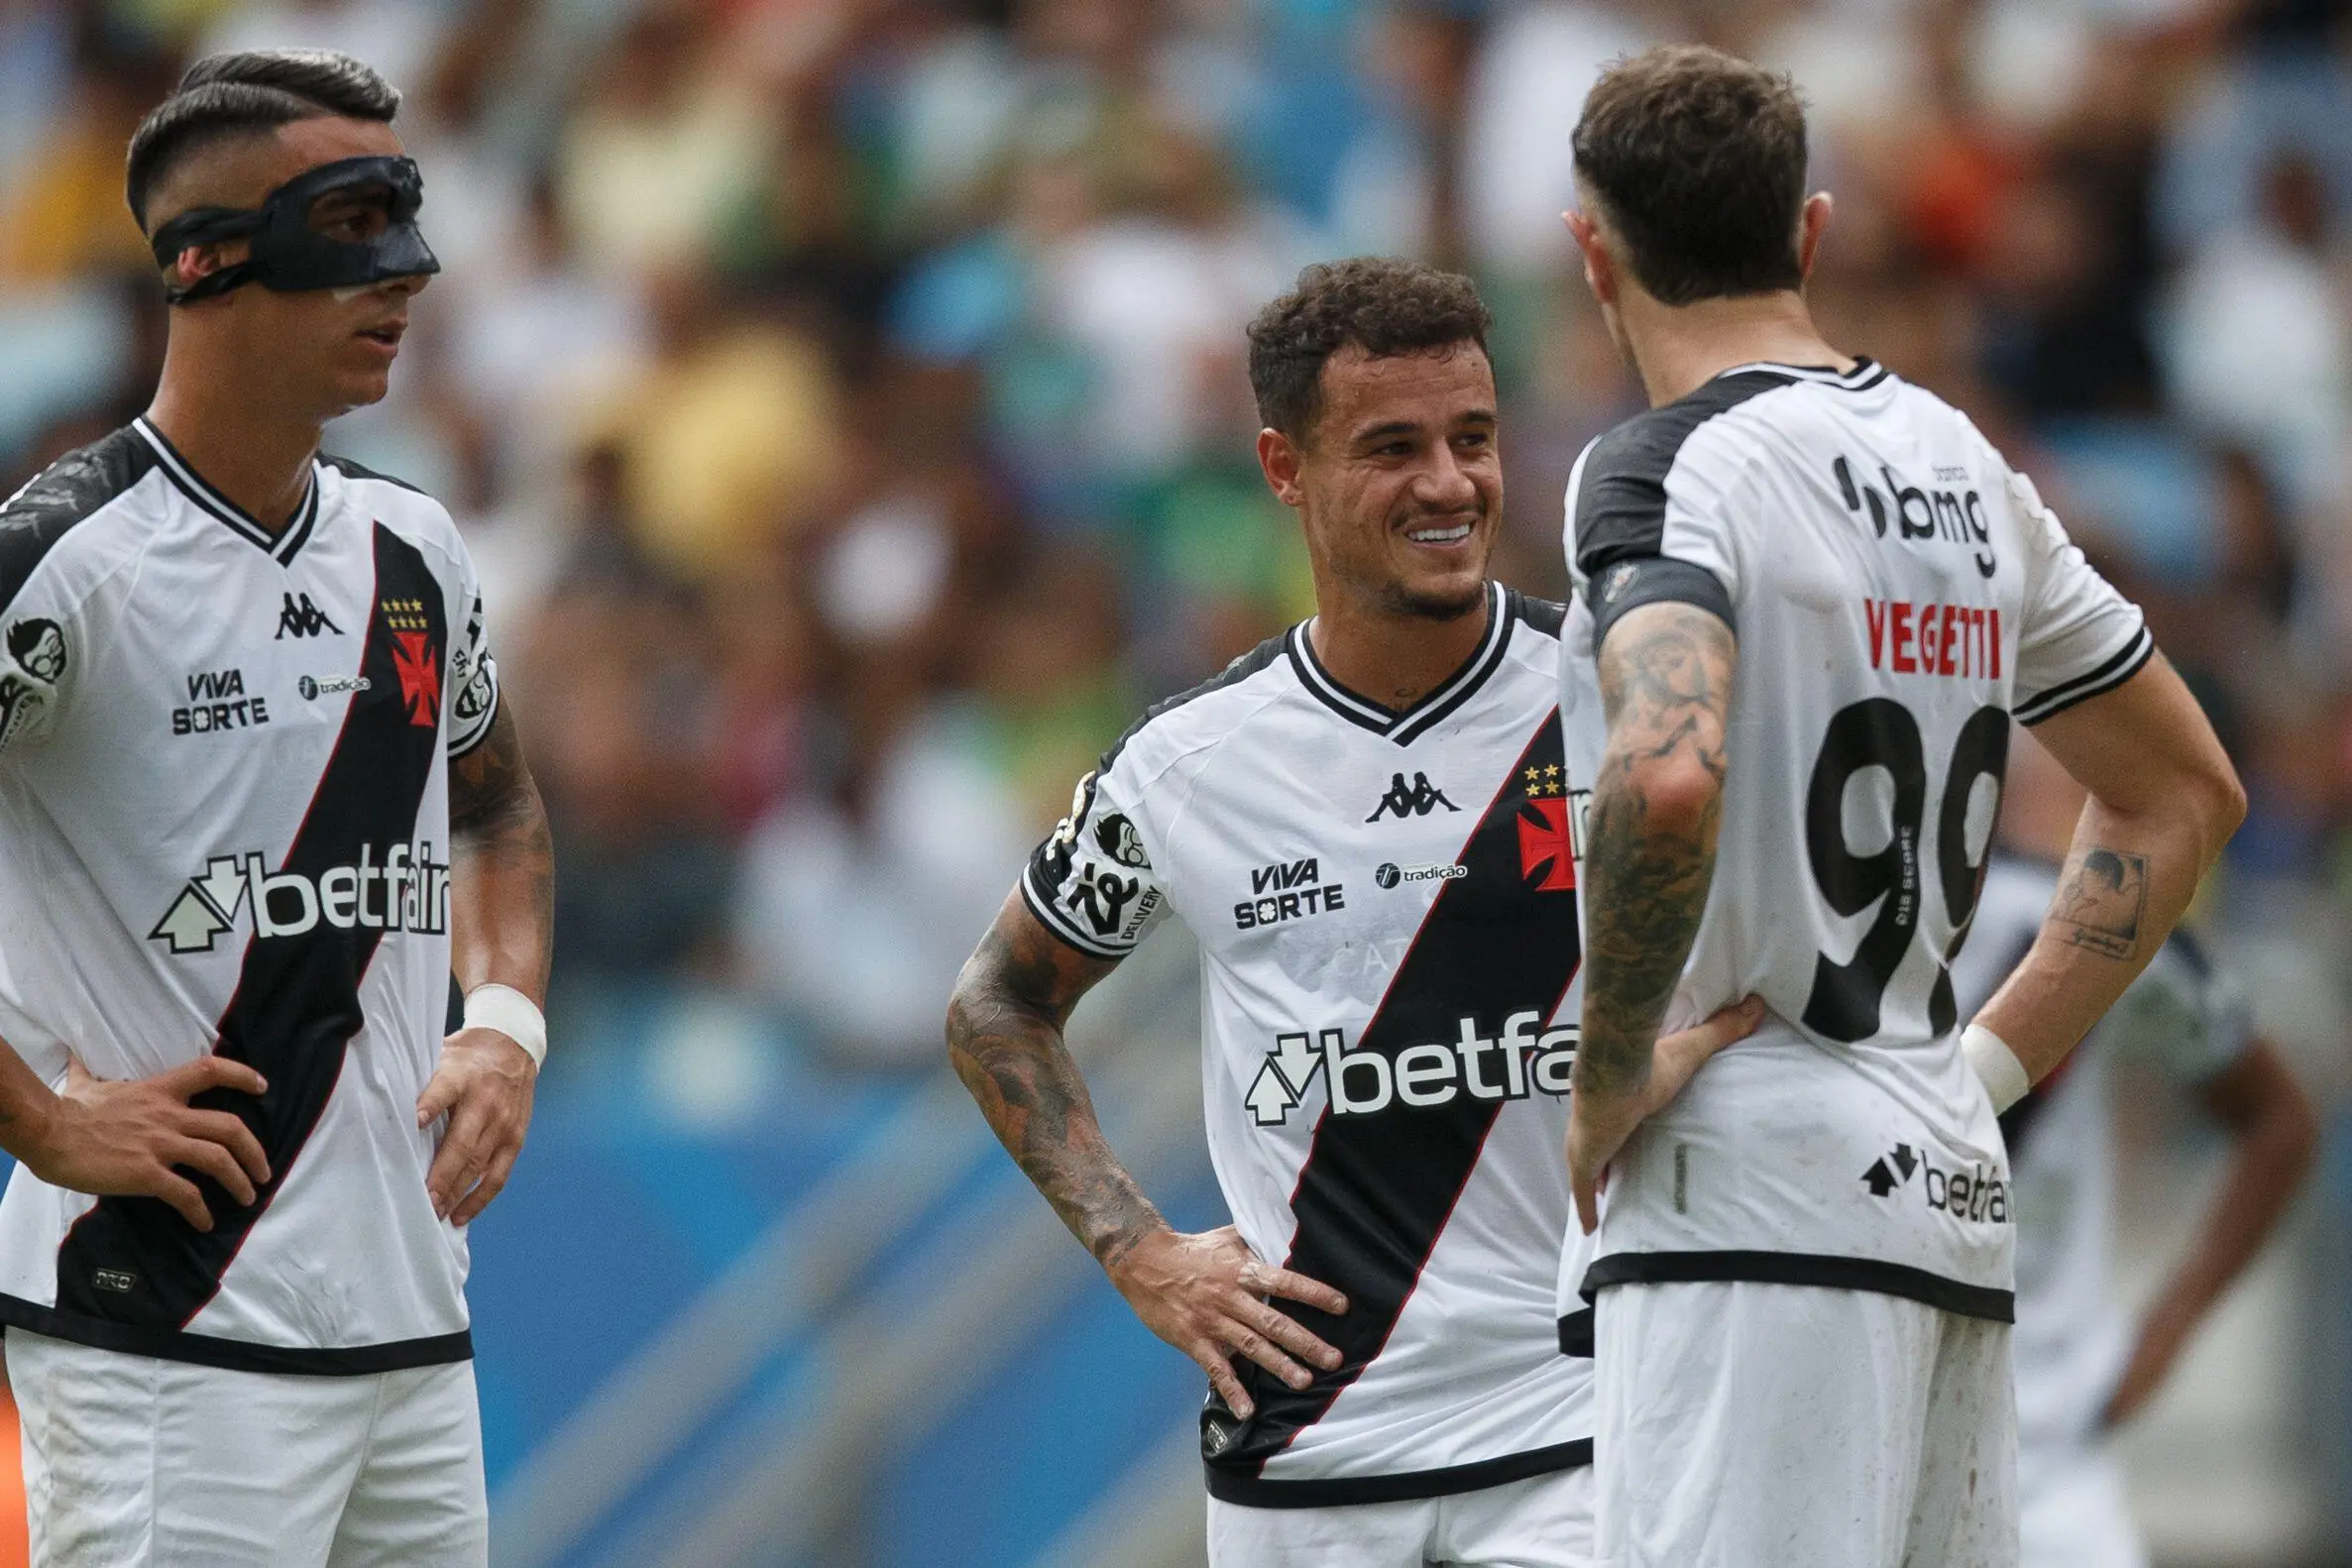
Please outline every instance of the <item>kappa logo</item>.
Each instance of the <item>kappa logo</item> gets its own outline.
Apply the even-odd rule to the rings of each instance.
[[[439,935],[449,930],[449,864],[433,858],[432,844],[392,843],[378,856],[377,845],[362,844],[358,864],[329,867],[314,878],[299,872],[267,873],[265,856],[257,850],[209,857],[205,870],[189,880],[148,937],[165,943],[173,954],[211,952],[222,935],[235,929],[240,915],[250,910],[255,938],[265,941],[303,936],[323,924],[339,930],[362,928]]]
[[[1394,773],[1391,787],[1365,821],[1373,824],[1392,812],[1398,819],[1428,815],[1440,805],[1450,812],[1460,811],[1438,787],[1432,785],[1424,773],[1416,771],[1409,786],[1401,772]]]
[[[1376,1115],[1393,1107],[1429,1108],[1450,1104],[1462,1094],[1487,1101],[1523,1099],[1536,1092],[1559,1097],[1569,1091],[1579,1028],[1571,1023],[1541,1028],[1543,1014],[1530,1008],[1508,1015],[1497,1037],[1482,1036],[1475,1016],[1462,1016],[1455,1041],[1407,1046],[1393,1059],[1377,1052],[1347,1049],[1344,1029],[1279,1035],[1243,1099],[1258,1127],[1285,1125],[1319,1073],[1325,1079],[1332,1116]]]
[[[285,592],[275,641],[288,637],[305,638],[327,632],[342,635],[342,628],[317,607],[306,593]]]
[[[1515,818],[1523,878],[1534,891],[1572,891],[1576,888],[1575,863],[1582,837],[1582,809],[1589,801],[1589,792],[1568,793],[1559,764],[1524,769],[1525,798]]]
[[[1899,1142],[1889,1154],[1875,1161],[1859,1177],[1874,1198],[1886,1199],[1899,1188],[1909,1187],[1915,1175],[1925,1174],[1918,1186],[1928,1207],[1967,1222],[2001,1224],[2009,1222],[2008,1181],[1980,1164],[1960,1172],[1947,1172],[1930,1162],[1924,1153]]]

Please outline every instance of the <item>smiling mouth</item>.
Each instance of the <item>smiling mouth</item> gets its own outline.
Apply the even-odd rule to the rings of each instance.
[[[1473,530],[1473,525],[1469,521],[1445,527],[1421,527],[1406,530],[1406,537],[1413,542],[1427,544],[1447,544],[1459,542],[1469,537]]]

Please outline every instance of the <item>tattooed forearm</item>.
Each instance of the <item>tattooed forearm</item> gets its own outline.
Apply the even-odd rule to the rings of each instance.
[[[2047,922],[2072,945],[2111,958],[2130,959],[2138,954],[2147,899],[2149,862],[2145,854],[2090,844],[2073,852]]]
[[[1582,1033],[1574,1078],[1577,1092],[1616,1099],[1637,1093],[1646,1082],[1656,1036],[1696,933],[1712,879],[1726,760],[1726,723],[1736,656],[1734,637],[1719,617],[1693,607],[1662,603],[1635,610],[1612,630],[1601,652],[1600,673],[1610,737],[1592,797],[1586,840],[1586,980]]]
[[[1064,1041],[1064,1024],[1079,997],[1113,967],[1109,962],[1085,958],[1045,932],[1015,897],[961,973],[950,1004],[946,1031],[952,1064],[1005,1147],[1072,1232],[1107,1270],[1165,1221],[1117,1160],[1101,1133],[1086,1085]]]
[[[545,995],[552,945],[554,874],[552,840],[543,803],[526,764],[510,703],[504,702],[481,744],[450,765],[450,805],[453,845],[453,967],[463,990],[494,980],[514,986],[537,998]]]

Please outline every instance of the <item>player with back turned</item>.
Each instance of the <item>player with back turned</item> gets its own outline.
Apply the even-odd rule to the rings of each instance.
[[[1071,814],[1040,848],[956,986],[947,1027],[952,1061],[1006,1146],[1151,1329],[1203,1366],[1213,1390],[1201,1419],[1212,1561],[1221,1568],[1420,1568],[1428,1562],[1581,1568],[1589,1563],[1589,1361],[1563,1356],[1552,1293],[1569,1193],[1558,1155],[1574,1037],[1577,920],[1556,682],[1559,613],[1487,577],[1503,499],[1487,311],[1466,280],[1404,263],[1361,260],[1314,268],[1252,323],[1250,369],[1264,421],[1257,452],[1273,493],[1299,514],[1313,570],[1318,615],[1144,716],[1080,784]],[[1202,1236],[1175,1233],[1108,1149],[1061,1032],[1078,999],[1172,913],[1199,939],[1203,974],[1203,1088],[1210,1154],[1234,1225]],[[1756,1014],[1735,1011],[1661,1044],[1660,1096]]]
[[[1787,80],[1712,50],[1676,46],[1617,63],[1593,87],[1575,136],[1575,236],[1593,292],[1653,406],[1588,447],[1568,485],[1569,553],[1587,631],[1568,640],[1569,683],[1603,700],[1606,743],[1569,765],[1593,789],[1583,862],[1589,952],[1568,1152],[1580,1212],[1599,1240],[1581,1288],[1596,1296],[1599,1557],[1613,1568],[2002,1568],[2017,1557],[2015,1422],[2009,1367],[2014,1206],[1997,1115],[2051,1071],[2155,954],[2244,811],[2236,777],[2195,703],[2154,647],[2141,616],[2091,569],[2033,491],[1960,411],[1819,336],[1802,291],[1831,204],[1807,193],[1804,112]],[[1960,1013],[1950,972],[1981,889],[2014,714],[2087,791],[2054,912],[2015,973],[1970,1022]],[[1753,1038],[1710,1064],[1663,1113],[1647,1114],[1645,1080],[1659,1028],[1752,992],[1772,1013]]]
[[[438,266],[416,225],[421,179],[391,127],[399,95],[364,64],[336,54],[210,56],[139,127],[128,157],[128,203],[152,244],[170,308],[166,369],[147,414],[53,466],[0,507],[0,1141],[20,1162],[0,1205],[0,1322],[21,1418],[33,1560],[42,1565],[466,1565],[488,1560],[481,1437],[465,1300],[466,1225],[501,1189],[522,1143],[543,1045],[552,885],[548,831],[486,641],[476,573],[447,511],[417,491],[318,451],[328,420],[383,397],[413,299]],[[443,1039],[451,973],[467,991],[465,1026]]]

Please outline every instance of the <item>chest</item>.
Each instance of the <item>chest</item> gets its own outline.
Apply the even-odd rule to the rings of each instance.
[[[1474,715],[1405,748],[1376,736],[1323,733],[1316,744],[1256,747],[1205,777],[1173,841],[1172,897],[1212,962],[1269,987],[1288,985],[1376,1004],[1416,946],[1439,926],[1463,952],[1511,948],[1538,930],[1573,952],[1574,898],[1571,802],[1557,721],[1531,682],[1528,703]]]

